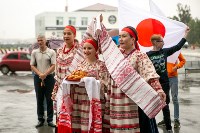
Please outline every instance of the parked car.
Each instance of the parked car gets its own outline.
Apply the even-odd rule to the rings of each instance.
[[[4,55],[0,61],[0,69],[3,74],[6,75],[11,71],[13,74],[16,71],[31,71],[30,65],[30,61],[31,57],[30,53],[26,52],[18,51],[14,52],[10,52]]]

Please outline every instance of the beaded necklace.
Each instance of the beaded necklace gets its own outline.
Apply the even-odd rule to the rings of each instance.
[[[65,52],[66,46],[65,44],[63,51],[64,54],[68,54],[74,47],[76,45],[73,44],[71,48],[66,51]]]

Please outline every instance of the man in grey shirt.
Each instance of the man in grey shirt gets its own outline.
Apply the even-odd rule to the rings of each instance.
[[[51,94],[55,83],[54,76],[53,72],[54,74],[56,59],[56,54],[54,50],[50,49],[46,46],[46,40],[45,36],[41,35],[40,34],[37,38],[39,48],[32,51],[31,56],[31,61],[30,63],[32,71],[35,73],[34,78],[34,83],[36,95],[37,103],[37,107],[38,123],[35,127],[37,128],[43,126],[45,121],[44,116],[44,107],[43,100],[44,102],[44,97],[46,98],[47,108],[47,120],[48,126],[52,127],[56,127],[55,126],[53,123],[53,102],[51,98]]]

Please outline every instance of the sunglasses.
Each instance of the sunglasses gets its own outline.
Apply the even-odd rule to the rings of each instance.
[[[162,41],[156,40],[156,42],[164,42],[162,39]]]

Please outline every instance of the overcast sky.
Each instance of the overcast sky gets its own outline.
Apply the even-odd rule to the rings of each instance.
[[[0,39],[10,39],[8,38],[17,39],[25,39],[34,38],[35,36],[35,15],[36,15],[43,12],[49,12],[53,11],[60,12],[64,12],[65,7],[66,3],[67,0],[4,0],[0,0]],[[177,15],[177,3],[181,3],[184,5],[186,4],[190,6],[192,17],[197,17],[200,19],[199,7],[200,5],[200,0],[165,0],[167,1],[161,0],[153,0],[160,8],[165,14],[166,16],[170,16]],[[79,5],[84,5],[85,3],[89,3],[89,1],[98,1],[96,0],[68,0],[69,2],[72,1],[73,2],[78,1]],[[135,4],[143,6],[143,2],[148,1],[146,0],[132,0],[130,1],[135,1]],[[117,2],[117,0],[98,0],[101,1],[107,1],[107,2],[112,4]],[[78,6],[76,3],[76,7]]]

